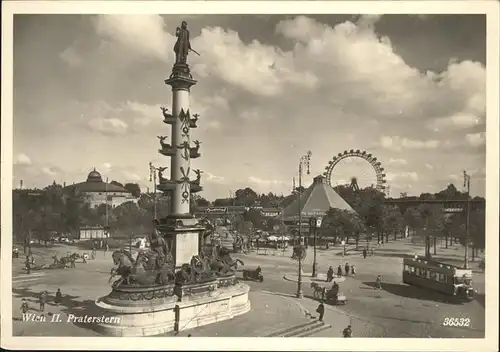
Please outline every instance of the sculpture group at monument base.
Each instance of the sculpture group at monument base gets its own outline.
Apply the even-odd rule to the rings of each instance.
[[[95,325],[95,330],[103,335],[121,337],[128,337],[151,336],[163,334],[173,331],[177,332],[230,319],[247,312],[252,308],[248,295],[250,288],[247,284],[239,283],[225,287],[216,281],[210,284],[216,288],[207,295],[206,289],[207,283],[191,284],[189,291],[194,292],[181,298],[174,294],[174,284],[170,284],[163,287],[146,288],[142,287],[132,288],[114,288],[110,294],[97,300],[96,304],[103,315],[112,319],[108,320],[114,323],[103,323]],[[198,285],[202,288],[203,294],[199,295],[195,293]]]

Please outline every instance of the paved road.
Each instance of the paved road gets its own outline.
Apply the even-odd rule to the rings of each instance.
[[[358,254],[352,257],[340,257],[335,250],[318,252],[318,261],[322,272],[330,265],[335,267],[346,262],[356,265],[358,274],[355,278],[350,277],[340,285],[340,291],[349,297],[348,305],[338,308],[328,306],[326,315],[334,315],[339,324],[352,323],[356,336],[417,337],[464,337],[471,338],[484,336],[484,295],[475,301],[460,306],[444,302],[441,296],[431,295],[426,291],[401,284],[401,256],[403,252],[414,253],[421,249],[402,242],[393,244],[389,244],[379,250],[376,256],[364,259]],[[95,298],[109,293],[108,275],[111,264],[110,252],[105,255],[99,251],[97,259],[86,264],[77,263],[77,269],[46,270],[42,272],[35,272],[29,276],[22,272],[22,258],[13,262],[13,316],[18,318],[13,323],[14,334],[37,335],[96,336],[93,332],[67,323],[63,328],[52,325],[40,329],[37,323],[27,324],[19,321],[20,298],[24,297],[28,299],[32,307],[37,307],[36,298],[39,292],[46,289],[53,295],[59,286],[68,303],[59,307],[50,307],[53,312],[80,313],[93,310]],[[263,283],[249,282],[253,292],[270,292],[287,296],[296,294],[298,284],[283,280],[284,275],[297,273],[297,263],[288,256],[252,255],[234,255],[244,260],[246,268],[254,268],[259,264],[263,270],[265,279]],[[469,318],[471,323],[469,328],[455,328],[442,326],[445,317],[454,318]],[[317,303],[309,297],[313,291],[305,284],[303,288],[305,297],[299,302],[313,312]],[[379,273],[382,277],[384,284],[384,291],[374,290],[371,285]],[[484,274],[475,273],[475,286],[484,293]],[[337,327],[318,334],[318,336],[339,336],[341,330]],[[304,272],[311,272],[311,254],[305,261]],[[457,257],[453,250],[443,251],[450,258]],[[54,249],[65,254],[69,247],[61,246]],[[51,261],[49,256],[44,256],[47,262]],[[341,313],[347,319],[339,319]]]
[[[446,297],[421,289],[401,284],[402,254],[421,253],[422,248],[399,241],[395,243],[390,243],[377,250],[375,256],[365,259],[359,254],[343,257],[339,255],[340,250],[322,251],[318,253],[318,263],[321,268],[335,267],[347,261],[357,267],[357,277],[348,277],[346,281],[340,284],[340,290],[349,298],[348,305],[337,307],[356,320],[366,322],[365,330],[360,335],[372,334],[389,337],[438,337],[449,338],[456,337],[475,338],[484,337],[485,324],[484,297],[484,274],[476,272],[474,274],[475,287],[479,290],[480,294],[477,300],[462,304],[454,304],[446,302]],[[297,263],[286,257],[258,256],[252,254],[243,257],[246,266],[260,265],[263,269],[265,281],[262,287],[278,292],[296,293],[297,284],[279,280],[283,273],[297,271]],[[451,318],[465,318],[471,320],[468,328],[446,327],[442,325],[446,317]],[[448,250],[443,249],[437,254],[452,261],[460,256],[460,251],[453,248]],[[373,290],[373,283],[377,275],[381,275],[384,283],[384,290]],[[304,271],[311,272],[310,257],[304,266]],[[312,290],[305,284],[303,288],[305,295],[312,295]],[[321,336],[326,336],[329,332],[325,331]]]

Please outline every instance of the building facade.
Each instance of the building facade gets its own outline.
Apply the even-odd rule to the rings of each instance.
[[[73,191],[80,196],[84,203],[89,204],[92,209],[102,204],[107,204],[113,207],[116,207],[126,202],[133,202],[137,204],[138,199],[133,196],[128,190],[118,185],[104,182],[100,173],[95,170],[95,169],[89,173],[86,181],[67,186],[66,189]]]

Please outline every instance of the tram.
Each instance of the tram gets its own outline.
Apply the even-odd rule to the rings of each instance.
[[[416,286],[436,291],[455,298],[461,301],[469,301],[473,300],[475,291],[472,285],[472,270],[468,269],[459,268],[449,264],[433,261],[418,257],[412,258],[404,258],[403,263],[403,282],[409,285]]]

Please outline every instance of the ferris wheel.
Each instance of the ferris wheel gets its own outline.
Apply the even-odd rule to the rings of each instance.
[[[331,161],[330,160],[325,168],[324,175],[329,185],[332,186],[332,175],[335,167],[344,160],[351,158],[359,158],[365,161],[371,165],[375,172],[376,178],[375,182],[373,185],[377,190],[383,192],[386,188],[386,175],[380,161],[378,161],[376,157],[366,151],[356,150],[350,149],[352,150],[346,150],[338,155],[333,157]],[[351,179],[350,189],[351,188],[354,190],[359,190],[358,182],[358,178],[354,175]]]

